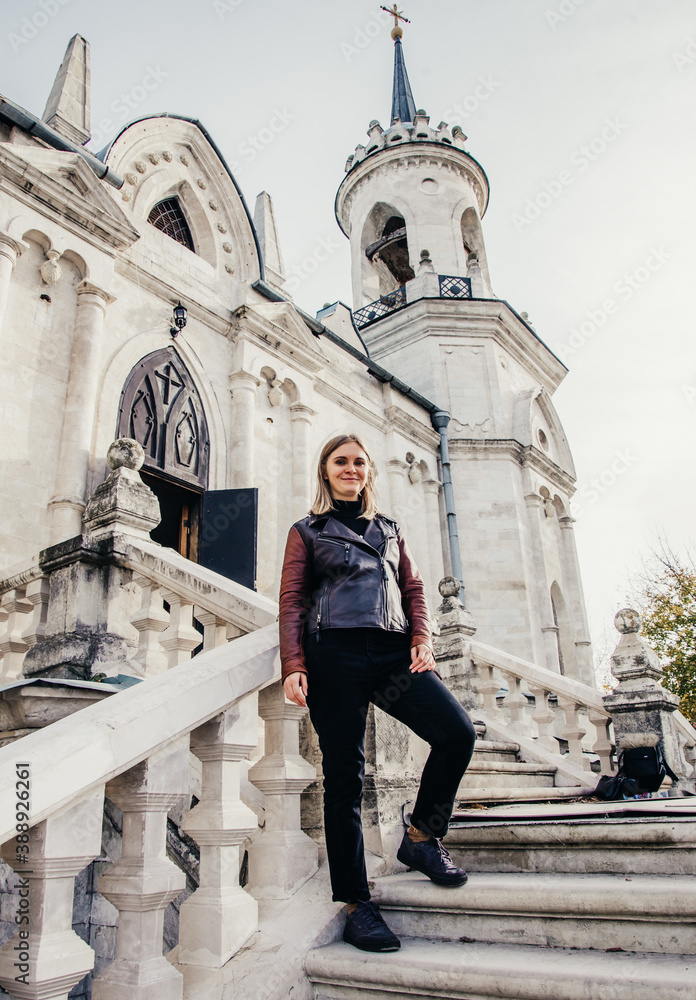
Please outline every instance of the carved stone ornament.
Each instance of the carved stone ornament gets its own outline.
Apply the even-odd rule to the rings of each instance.
[[[283,393],[281,387],[281,381],[275,378],[270,384],[268,395],[269,403],[273,406],[279,406],[283,400]]]
[[[49,250],[46,255],[48,259],[41,265],[40,272],[43,282],[48,285],[55,284],[60,278],[62,274],[62,270],[57,262],[61,255],[60,253],[54,250]]]
[[[419,465],[415,462],[409,466],[408,476],[409,480],[413,485],[420,483],[422,479],[422,471]]]
[[[125,174],[125,179],[127,183],[133,186],[137,185],[137,176],[134,172],[129,172]]]
[[[122,199],[124,202],[128,202],[131,200],[132,196],[131,192],[125,189],[122,193]]]
[[[223,250],[228,254],[232,253],[233,247],[231,243],[227,242],[223,243]]]
[[[180,155],[180,161],[181,161],[183,165],[188,166],[190,162],[190,159],[188,155],[184,153]]]
[[[209,202],[209,207],[210,207],[212,211],[217,211],[219,206],[217,202],[213,199],[212,198]]]
[[[128,468],[136,471],[140,469],[144,463],[145,455],[143,447],[137,440],[125,437],[114,440],[109,447],[107,454],[107,463],[112,470],[122,467]]]
[[[149,158],[152,164],[155,165],[159,164],[160,160],[160,158],[159,154],[155,153],[150,153]]]
[[[147,166],[143,160],[139,160],[135,162],[135,167],[138,173],[144,174],[147,170]]]
[[[229,263],[228,262],[225,266],[225,268],[226,272],[232,275],[235,271],[235,269],[233,265]]]
[[[171,162],[173,157],[171,151],[167,150],[166,150],[162,152],[162,154],[163,159],[167,162]]]
[[[207,183],[205,179],[203,178],[198,178],[197,181],[197,185],[198,185],[200,189],[205,190],[207,187]]]
[[[547,518],[552,518],[556,515],[556,510],[553,501],[549,498],[544,499],[544,513]]]
[[[227,233],[227,226],[223,223],[221,222],[217,222],[217,227],[220,232],[224,234]]]

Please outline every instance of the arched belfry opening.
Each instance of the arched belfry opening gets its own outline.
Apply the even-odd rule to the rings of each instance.
[[[375,290],[371,293],[373,298],[384,296],[401,287],[415,276],[410,263],[406,221],[397,211],[385,204],[377,204],[373,209],[366,223],[363,236],[363,244],[365,257],[373,269],[373,280],[369,281],[370,288]]]
[[[200,395],[184,362],[173,347],[168,347],[144,357],[129,374],[120,401],[117,436],[135,438],[145,450],[145,460],[141,475],[158,497],[162,515],[162,522],[152,533],[153,540],[176,550],[188,558],[198,561],[201,498],[208,485],[209,453],[209,439],[207,423]]]
[[[160,231],[193,252],[196,252],[192,234],[178,198],[170,197],[159,202],[153,207],[148,216],[148,222]]]

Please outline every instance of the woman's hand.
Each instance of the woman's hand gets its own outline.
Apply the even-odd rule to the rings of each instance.
[[[426,643],[421,643],[411,647],[411,656],[412,662],[410,668],[410,672],[422,672],[435,670],[435,663],[432,650]]]
[[[286,696],[292,702],[302,707],[306,707],[306,697],[308,689],[307,678],[306,673],[298,671],[290,674],[286,677],[283,683]]]

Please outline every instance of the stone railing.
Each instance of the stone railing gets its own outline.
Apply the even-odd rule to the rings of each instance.
[[[691,786],[696,775],[696,730],[677,709],[678,699],[659,685],[662,669],[656,654],[639,635],[641,617],[628,608],[616,614],[615,624],[621,638],[612,658],[612,671],[618,683],[611,695],[473,639],[475,629],[471,617],[458,599],[459,583],[446,579],[439,586],[444,601],[437,613],[441,632],[436,643],[436,656],[441,672],[462,703],[472,712],[478,712],[490,728],[519,742],[523,753],[557,761],[560,781],[587,785],[594,754],[603,773],[611,773],[617,743],[625,736],[647,733],[657,735],[675,772]]]
[[[257,897],[286,898],[317,869],[317,847],[300,829],[299,795],[315,774],[297,752],[300,709],[286,703],[279,677],[277,625],[273,624],[197,656],[194,670],[187,661],[120,693],[117,699],[94,705],[0,750],[0,839],[2,855],[21,877],[17,915],[27,914],[14,937],[0,949],[0,984],[14,997],[63,997],[92,968],[93,950],[72,931],[74,879],[101,851],[103,802],[105,795],[124,812],[121,858],[99,879],[99,891],[119,910],[117,956],[93,982],[93,997],[181,998],[183,979],[199,970],[221,967],[257,929]],[[189,749],[203,767],[200,801],[183,819],[182,826],[200,847],[200,887],[180,907],[178,970],[162,957],[163,910],[184,888],[184,874],[166,858],[166,813],[189,792]],[[259,829],[256,815],[240,799],[240,767],[257,745],[259,713],[265,721],[265,754],[250,770],[249,777],[265,795],[265,827],[249,846],[249,893],[239,886],[240,845]]]

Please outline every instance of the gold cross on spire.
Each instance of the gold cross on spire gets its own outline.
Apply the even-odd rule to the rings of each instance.
[[[390,15],[394,17],[394,27],[392,30],[391,35],[393,40],[403,37],[403,30],[398,21],[403,21],[406,23],[410,23],[409,19],[404,16],[403,13],[398,11],[396,2],[391,9],[381,5],[380,9],[382,9]]]

